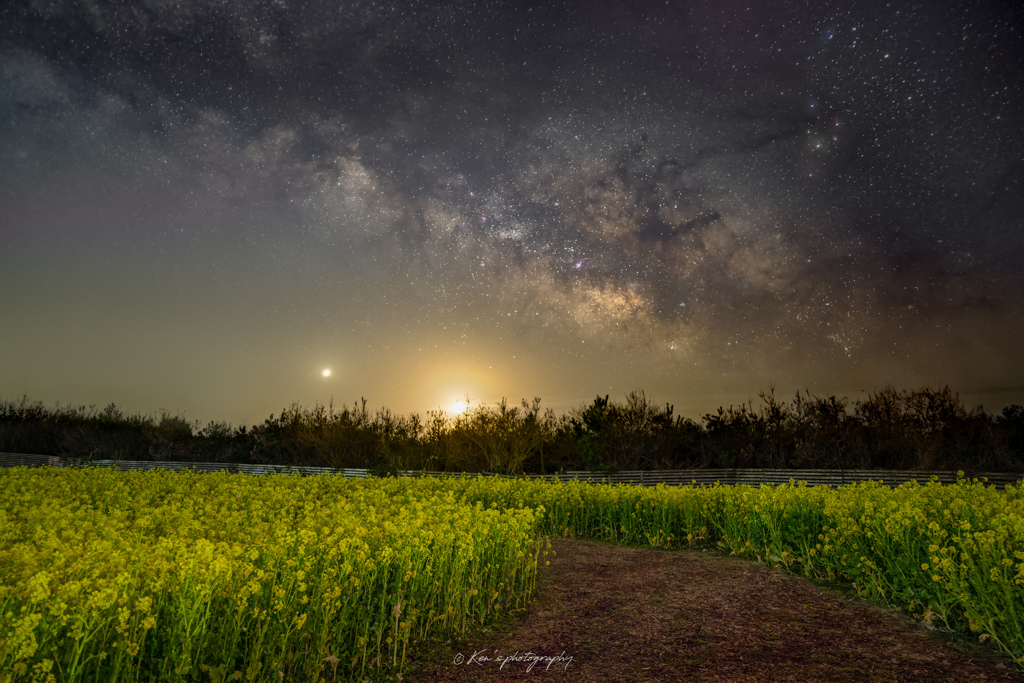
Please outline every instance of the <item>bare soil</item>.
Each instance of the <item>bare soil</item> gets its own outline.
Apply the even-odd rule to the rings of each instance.
[[[552,539],[551,565],[540,569],[537,600],[521,617],[437,646],[414,661],[407,681],[863,681],[1024,681],[1019,669],[993,651],[926,628],[908,616],[865,603],[784,572],[709,551],[660,551],[569,539]]]

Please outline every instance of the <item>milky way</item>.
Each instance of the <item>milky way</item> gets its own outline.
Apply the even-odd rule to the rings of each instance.
[[[0,395],[168,410],[215,419],[256,420],[288,403],[367,398],[400,410],[427,410],[466,392],[483,401],[539,395],[561,407],[638,388],[695,413],[747,397],[768,386],[851,395],[889,383],[908,388],[947,383],[991,407],[1024,400],[1021,303],[1024,292],[1024,79],[1021,13],[1005,3],[681,2],[655,3],[101,2],[8,2],[0,15],[0,183],[4,338],[0,343]]]

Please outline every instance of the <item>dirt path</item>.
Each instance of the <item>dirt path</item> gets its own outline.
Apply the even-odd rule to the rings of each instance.
[[[1024,681],[1013,665],[992,655],[944,639],[905,616],[848,599],[796,577],[739,559],[698,551],[664,552],[565,539],[551,540],[557,554],[540,576],[538,601],[521,620],[511,623],[511,630],[478,633],[434,651],[427,662],[416,663],[408,681],[766,681]],[[501,662],[497,659],[517,652],[557,658],[530,665],[528,661]]]

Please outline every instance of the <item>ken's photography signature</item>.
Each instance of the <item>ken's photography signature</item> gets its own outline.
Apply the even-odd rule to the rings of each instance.
[[[547,670],[556,665],[567,669],[574,657],[563,652],[553,655],[542,655],[531,651],[523,652],[519,651],[509,654],[503,654],[497,650],[483,649],[469,654],[457,653],[453,660],[455,665],[476,666],[497,666],[499,670],[503,670],[507,666],[526,665],[526,671],[530,672],[539,664]]]

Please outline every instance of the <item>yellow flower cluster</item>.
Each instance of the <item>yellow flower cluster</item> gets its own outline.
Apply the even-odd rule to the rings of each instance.
[[[537,562],[549,553],[537,534],[570,536],[665,548],[704,544],[814,578],[849,582],[860,594],[954,629],[994,642],[1024,667],[1024,485],[1001,490],[962,478],[956,485],[908,483],[893,490],[872,482],[832,489],[791,482],[777,486],[635,487],[488,478],[346,480],[340,478],[14,468],[0,475],[0,628],[0,683],[23,681],[245,680],[255,681],[360,679],[402,670],[409,646],[523,604],[534,590]]]
[[[0,683],[27,681],[245,680],[252,681],[363,679],[372,673],[402,670],[409,642],[462,629],[499,611],[521,606],[533,592],[537,563],[543,544],[534,539],[542,510],[468,504],[437,479],[363,480],[159,472],[12,468],[0,474],[0,654]]]

